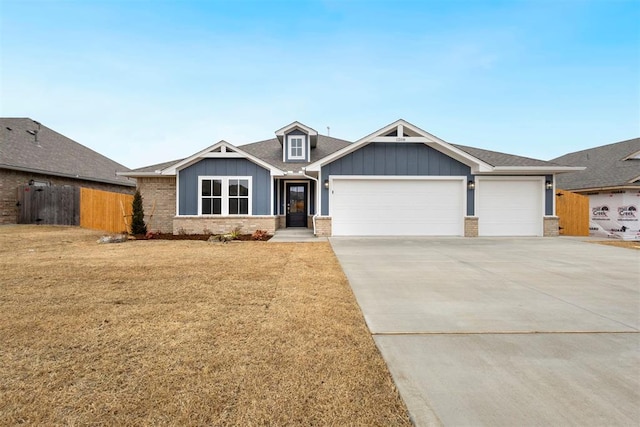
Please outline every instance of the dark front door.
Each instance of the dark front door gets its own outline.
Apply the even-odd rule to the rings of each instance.
[[[306,204],[307,196],[307,184],[303,183],[286,183],[286,209],[287,207],[286,224],[287,227],[307,227],[307,208]]]

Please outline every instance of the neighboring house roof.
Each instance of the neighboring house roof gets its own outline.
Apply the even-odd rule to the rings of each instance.
[[[135,182],[123,176],[115,175],[119,171],[129,171],[126,167],[80,144],[29,118],[0,118],[0,168],[86,180],[133,187]]]
[[[587,166],[584,171],[563,174],[558,177],[557,187],[567,190],[579,190],[633,187],[640,188],[640,137],[628,140],[571,153],[564,155],[552,161],[572,165]]]

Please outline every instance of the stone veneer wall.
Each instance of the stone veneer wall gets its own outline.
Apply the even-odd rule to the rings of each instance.
[[[465,217],[464,224],[464,237],[478,237],[478,217]]]
[[[331,217],[327,217],[318,216],[316,219],[316,236],[321,237],[330,237],[332,234],[332,221]]]
[[[84,180],[56,176],[4,169],[0,169],[0,224],[17,224],[18,210],[16,205],[17,201],[17,187],[28,184],[31,179],[38,181],[48,181],[53,185],[60,186],[67,185],[127,194],[133,194],[135,191],[135,187]]]
[[[550,216],[548,217],[544,217],[544,224],[543,237],[555,237],[559,236],[559,217],[555,216]]]
[[[228,233],[236,228],[240,228],[242,234],[250,234],[258,230],[266,230],[269,234],[273,234],[277,227],[278,218],[274,216],[236,216],[214,217],[183,216],[185,217],[173,217],[173,234],[223,234]]]
[[[137,179],[137,183],[143,200],[143,207],[145,215],[145,221],[149,231],[168,233],[173,233],[173,219],[176,214],[176,179],[173,175],[166,177],[142,177]]]

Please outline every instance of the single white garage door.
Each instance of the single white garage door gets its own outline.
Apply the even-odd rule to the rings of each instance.
[[[330,214],[332,218],[332,235],[337,236],[368,236],[389,235],[398,236],[402,235],[425,236],[464,236],[465,193],[464,188],[465,179],[344,179],[334,178],[331,183],[330,204]]]
[[[478,218],[478,235],[483,236],[543,236],[543,190],[544,182],[539,179],[521,180],[496,180],[478,178],[476,189],[476,214]]]

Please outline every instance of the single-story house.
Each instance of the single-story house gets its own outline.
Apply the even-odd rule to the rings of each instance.
[[[638,210],[640,206],[640,138],[636,138],[567,154],[552,160],[561,164],[586,166],[585,170],[568,173],[558,176],[557,184],[559,188],[583,195],[589,196],[590,224],[590,235],[628,240],[640,240],[640,223]]]
[[[135,180],[124,176],[117,175],[116,171],[129,171],[126,167],[29,118],[0,118],[0,224],[16,224],[18,215],[18,188],[23,185],[46,186],[76,186],[120,193],[133,194],[135,190]]]
[[[558,219],[555,215],[554,192],[556,174],[580,169],[550,162],[447,143],[441,139],[403,120],[398,120],[354,142],[321,135],[310,127],[296,121],[274,132],[275,138],[240,146],[221,141],[187,158],[120,173],[136,179],[144,201],[145,212],[154,211],[154,229],[162,232],[185,233],[223,233],[237,227],[248,233],[262,228],[270,232],[283,227],[308,227],[318,236],[408,235],[425,236],[552,236],[558,235]]]

